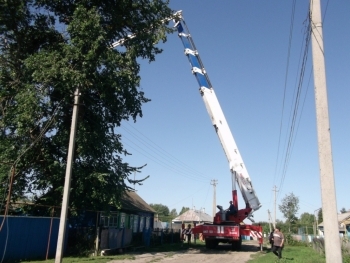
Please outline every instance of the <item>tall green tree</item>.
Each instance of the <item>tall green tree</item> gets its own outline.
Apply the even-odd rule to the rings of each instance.
[[[170,16],[173,12],[168,6],[168,2],[160,0],[93,0],[89,1],[67,0],[10,0],[1,2],[0,11],[0,170],[1,193],[7,190],[10,167],[16,166],[12,198],[15,200],[24,195],[31,195],[35,202],[51,206],[61,204],[72,113],[73,93],[79,87],[81,95],[71,189],[70,208],[75,209],[93,208],[100,209],[111,204],[118,204],[119,196],[128,188],[126,182],[134,171],[140,171],[141,167],[135,167],[124,161],[122,157],[131,153],[122,145],[121,136],[115,131],[123,120],[142,118],[142,105],[150,101],[139,87],[140,81],[138,57],[154,62],[156,55],[162,52],[155,44],[161,41],[166,41],[166,34],[173,31],[160,21]],[[123,47],[112,49],[111,44],[117,40],[126,37],[131,33],[137,33],[137,37],[127,41]]]
[[[323,212],[321,208],[318,212],[317,218],[318,222],[318,223],[322,223],[323,221]]]
[[[306,212],[302,214],[301,215],[299,221],[300,224],[303,225],[307,225],[312,226],[315,222],[315,216],[312,214]]]
[[[176,209],[172,209],[170,212],[170,217],[171,215],[172,219],[176,218],[178,215]]]
[[[292,193],[289,193],[291,194],[285,196],[281,201],[281,204],[279,205],[279,209],[283,215],[286,219],[287,222],[289,222],[289,224],[295,224],[297,220],[298,220],[296,215],[297,215],[299,208],[299,198],[297,197]]]
[[[156,211],[159,216],[169,216],[170,212],[169,213],[169,209],[166,205],[160,204],[152,204],[151,202],[150,206]]]
[[[191,209],[188,207],[182,207],[182,208],[179,214],[180,215],[184,213],[189,210]]]

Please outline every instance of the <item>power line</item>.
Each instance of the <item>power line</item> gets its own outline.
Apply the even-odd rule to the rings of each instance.
[[[164,157],[166,151],[162,149],[162,152],[156,150],[162,148],[153,143],[156,147],[151,145],[134,133],[130,132],[129,134],[134,138],[141,143],[136,143],[135,141],[124,134],[122,134],[122,138],[124,138],[130,143],[122,142],[126,145],[147,158],[160,165],[175,172],[181,176],[183,176],[192,180],[199,181],[203,182],[203,180],[208,181],[210,177],[206,177],[198,173],[196,174],[190,171],[190,169],[184,169],[184,165],[178,165],[177,162],[173,162],[169,161],[169,158]],[[87,115],[84,116],[94,123],[99,124]],[[117,135],[113,133],[110,133],[110,136],[116,137]],[[91,112],[94,112],[87,107],[85,108]],[[125,130],[130,131],[129,128]],[[145,146],[146,147],[142,147],[141,144]],[[190,167],[187,165],[186,163],[186,167]],[[148,137],[142,135],[146,138]],[[138,132],[141,134],[143,133]]]
[[[278,141],[277,155],[276,160],[274,177],[273,182],[274,184],[275,182],[277,172],[277,168],[279,160],[280,143],[281,139],[282,130],[283,124],[283,120],[285,104],[286,93],[287,87],[287,83],[289,71],[290,57],[291,47],[293,34],[294,22],[295,12],[296,0],[294,0],[292,4],[291,22],[290,26],[289,39],[287,57],[287,62],[285,76],[284,91],[283,96],[282,107],[282,111],[280,125]]]
[[[281,172],[280,189],[282,189],[286,175],[288,166],[292,153],[293,147],[294,149],[295,140],[300,123],[302,114],[304,107],[309,86],[312,72],[312,70],[310,71],[310,75],[303,102],[302,107],[299,113],[299,118],[298,123],[295,130],[295,125],[298,113],[300,97],[301,97],[301,90],[303,83],[305,71],[306,62],[308,54],[308,48],[311,38],[311,34],[315,34],[311,30],[311,24],[313,23],[311,19],[311,10],[308,10],[307,19],[305,19],[305,23],[307,23],[304,41],[305,41],[304,48],[303,57],[301,62],[301,67],[299,76],[298,81],[295,98],[294,108],[291,112],[291,119],[290,130],[285,151],[285,156],[282,170]],[[326,17],[329,1],[328,0],[326,6],[325,11],[323,17],[323,24]],[[276,167],[278,162],[279,158],[280,136],[279,138],[278,145],[278,152],[277,156]],[[292,5],[293,5],[292,12],[293,13],[295,9],[295,0]],[[285,92],[284,94],[283,101],[282,105],[284,105],[285,99]],[[282,120],[281,121],[280,132],[281,137],[282,124]],[[291,21],[295,22],[293,15]],[[276,176],[276,169],[275,170],[274,183]],[[289,45],[288,50],[288,55],[289,53],[290,47]],[[283,119],[283,108],[282,110],[282,117]],[[291,40],[291,31],[290,36],[289,40]],[[287,75],[285,81],[285,87],[286,83]],[[287,69],[286,74],[289,74]],[[288,69],[288,61],[287,63],[287,68]],[[286,60],[289,61],[289,58]],[[292,29],[292,23],[291,26]]]
[[[187,164],[165,150],[150,139],[145,135],[142,133],[128,122],[126,122],[128,125],[138,133],[142,135],[143,138],[150,142],[150,144],[148,143],[146,143],[152,147],[152,148],[157,149],[158,149],[167,156],[171,158],[170,159],[171,161],[179,164],[186,167],[193,172],[198,174],[203,177],[207,179],[210,179],[206,176],[203,176],[203,174],[201,172],[197,171],[192,167]],[[121,128],[126,129],[126,127],[125,126],[121,126]]]
[[[292,119],[291,121],[289,134],[287,142],[287,147],[285,153],[284,161],[281,179],[279,188],[282,189],[283,187],[284,182],[288,165],[290,160],[293,139],[295,138],[295,126],[296,120],[298,113],[299,105],[304,77],[306,65],[306,63],[308,56],[308,48],[310,41],[310,23],[308,23],[307,26],[307,33],[305,41],[304,51],[301,69],[300,72],[299,79],[296,91],[295,101],[294,104],[294,108],[292,112]]]

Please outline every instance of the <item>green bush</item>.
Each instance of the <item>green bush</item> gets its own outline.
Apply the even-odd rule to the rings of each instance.
[[[308,243],[303,241],[299,241],[294,239],[291,233],[288,233],[284,235],[285,239],[285,244],[291,246],[306,246],[307,248],[308,244]]]

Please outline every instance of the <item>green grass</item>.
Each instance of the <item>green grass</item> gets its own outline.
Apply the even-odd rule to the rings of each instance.
[[[295,246],[291,246],[287,245],[283,250],[282,254],[283,258],[279,261],[277,258],[269,249],[265,249],[260,253],[256,253],[253,257],[248,263],[269,263],[273,262],[286,263],[326,263],[325,257],[319,254],[311,247],[303,243],[299,243],[301,244]],[[197,242],[196,244],[192,243],[191,245],[178,243],[172,244],[164,244],[164,245],[146,248],[136,252],[138,253],[166,253],[166,257],[170,257],[174,255],[178,251],[185,250],[189,248],[196,249],[201,249],[205,247],[205,242]],[[82,257],[67,257],[63,258],[62,262],[65,263],[87,262],[94,263],[106,263],[112,260],[135,259],[135,253],[130,252],[126,252],[125,254],[110,256]],[[23,261],[21,262],[40,263],[54,263],[54,259],[43,261]],[[344,257],[343,260],[344,263],[350,263],[350,257]],[[151,262],[157,263],[157,259]]]
[[[282,251],[282,259],[278,260],[277,256],[273,254],[270,250],[265,250],[261,253],[255,254],[252,260],[248,261],[250,263],[269,263],[273,262],[294,263],[326,263],[325,257],[319,254],[311,247],[305,246],[286,246]]]

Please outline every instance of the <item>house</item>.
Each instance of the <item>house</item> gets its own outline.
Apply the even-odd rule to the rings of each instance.
[[[350,211],[347,212],[338,214],[338,218],[339,232],[341,235],[347,234],[345,235],[349,235],[350,231]],[[320,235],[324,235],[324,226],[323,222],[318,225],[318,231]]]
[[[133,240],[137,236],[141,236],[138,238],[144,241],[145,245],[149,245],[149,239],[153,228],[154,216],[156,211],[151,207],[134,191],[126,191],[124,195],[122,196],[120,201],[121,205],[120,208],[111,208],[111,211],[107,212],[99,212],[99,225],[100,229],[99,234],[99,249],[104,250],[122,248],[130,245]]]
[[[212,223],[213,221],[213,217],[200,210],[196,210],[190,209],[172,220],[172,223],[176,224],[187,223],[194,223],[198,224],[205,223]]]

